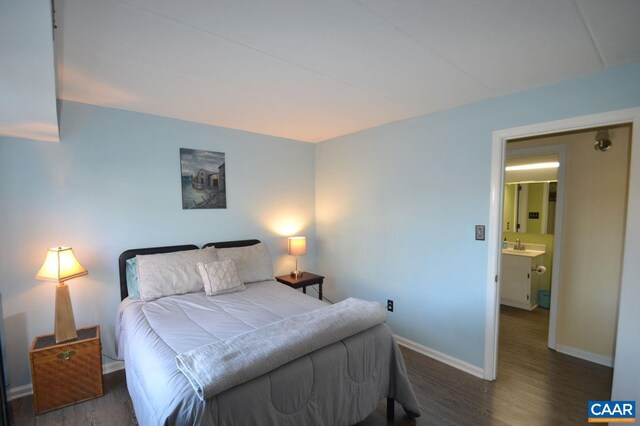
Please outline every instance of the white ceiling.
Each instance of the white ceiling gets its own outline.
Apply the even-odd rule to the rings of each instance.
[[[297,0],[56,0],[57,19],[56,46],[59,98],[313,142],[503,94],[509,93],[640,60],[640,0],[629,0]]]

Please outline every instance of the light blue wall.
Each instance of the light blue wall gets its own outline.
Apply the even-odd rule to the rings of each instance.
[[[374,128],[318,144],[316,152],[316,219],[319,271],[327,276],[327,296],[338,299],[353,296],[385,302],[389,297],[395,301],[395,312],[390,314],[388,320],[395,333],[425,346],[479,367],[483,367],[487,263],[487,242],[474,241],[474,224],[488,224],[492,131],[640,105],[640,62],[596,74]]]
[[[0,4],[0,56],[2,63],[0,67],[0,136],[17,137],[48,141],[59,141],[56,101],[56,78],[54,54],[52,11],[53,2],[49,0],[28,0],[24,1],[2,0]]]
[[[316,270],[315,233],[314,145],[256,134],[76,103],[64,102],[61,106],[61,142],[39,142],[17,139],[0,138],[0,256],[0,290],[3,296],[10,388],[30,383],[28,348],[35,335],[50,334],[53,329],[55,285],[33,279],[49,246],[70,245],[90,275],[69,281],[77,327],[101,324],[104,353],[114,357],[114,324],[119,298],[117,259],[122,251],[131,248],[251,238],[259,238],[268,243],[278,274],[293,269],[294,258],[286,255],[286,239],[280,233],[289,232],[308,236],[309,253],[301,259],[303,268]],[[179,147],[219,151],[226,153],[227,191],[228,209],[187,211],[181,208]]]

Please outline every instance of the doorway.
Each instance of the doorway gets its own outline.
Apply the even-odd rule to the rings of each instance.
[[[489,227],[493,231],[489,233],[489,259],[487,295],[487,317],[486,326],[484,379],[495,380],[496,376],[499,311],[499,298],[498,273],[500,266],[500,253],[502,238],[502,215],[504,190],[504,173],[505,149],[507,140],[546,135],[559,132],[570,132],[595,127],[601,127],[627,123],[640,124],[640,109],[632,109],[534,125],[494,132],[493,142],[491,202]],[[629,240],[629,235],[637,236],[640,232],[640,221],[635,217],[640,217],[640,208],[635,201],[640,195],[640,189],[630,181],[629,192],[629,200],[635,200],[629,203],[626,213],[626,233],[625,240]],[[637,248],[631,244],[626,244],[623,250],[624,259],[621,282],[622,292],[629,291],[634,292],[637,284],[631,280],[638,267],[630,259],[636,254]],[[630,165],[631,176],[640,172],[640,154],[633,150]],[[618,323],[618,332],[633,333],[629,324]],[[629,349],[618,341],[616,354],[616,358]],[[558,297],[552,290],[551,299],[551,306],[557,309]],[[632,306],[621,302],[620,311],[632,310]],[[633,134],[633,143],[638,145],[638,134]],[[614,379],[614,394],[618,374],[617,369]],[[624,386],[624,380],[620,380],[621,386]]]
[[[538,144],[535,140],[521,139],[507,142],[505,156],[505,177],[502,224],[502,241],[499,294],[501,314],[509,316],[512,323],[517,319],[523,332],[531,326],[536,329],[536,333],[526,345],[537,345],[538,349],[555,348],[555,328],[557,311],[551,310],[550,299],[552,284],[558,290],[558,267],[560,260],[560,247],[564,206],[564,171],[567,147],[558,139],[558,145]],[[501,329],[501,347],[523,345],[516,330]],[[510,341],[504,332],[517,337]],[[504,315],[499,321],[505,321]],[[548,140],[554,140],[552,135]]]
[[[501,304],[528,310],[549,309],[548,297],[552,289],[558,296],[558,309],[552,309],[548,317],[549,331],[546,346],[568,355],[611,367],[615,342],[621,264],[627,194],[630,125],[619,125],[511,140],[506,143],[506,161],[503,236],[512,248],[518,240],[521,250],[502,250],[500,281]],[[564,233],[561,224],[565,222],[569,224]],[[565,163],[569,168],[565,183]],[[557,183],[558,191],[550,190]]]
[[[506,151],[502,230],[502,242],[500,300],[501,304],[523,309],[534,310],[539,306],[549,310],[549,298],[554,264],[559,264],[554,248],[558,246],[562,232],[563,200],[564,186],[565,145],[539,145],[533,140],[524,140],[518,141],[508,141]]]

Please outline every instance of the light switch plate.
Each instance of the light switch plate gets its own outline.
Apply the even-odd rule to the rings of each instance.
[[[476,225],[475,228],[475,239],[484,241],[485,239],[485,226],[483,225]]]

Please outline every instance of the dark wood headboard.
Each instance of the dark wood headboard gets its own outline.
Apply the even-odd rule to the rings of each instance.
[[[221,248],[243,247],[250,246],[260,243],[260,240],[254,239],[248,240],[242,240],[222,242],[214,242],[205,244],[202,248],[212,247]]]
[[[146,248],[134,249],[130,249],[125,251],[120,255],[118,260],[119,266],[119,275],[121,300],[125,299],[128,295],[128,291],[126,277],[126,261],[138,255],[144,255],[166,253],[198,249],[200,248],[195,245],[181,245],[177,246],[170,246]],[[203,248],[214,246],[214,247],[219,248],[244,247],[254,245],[260,243],[260,241],[255,239],[245,240],[219,242],[206,243]]]

